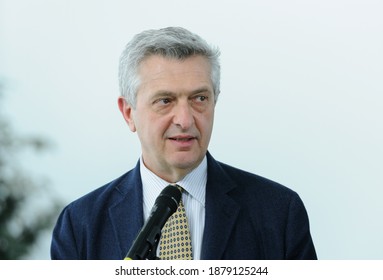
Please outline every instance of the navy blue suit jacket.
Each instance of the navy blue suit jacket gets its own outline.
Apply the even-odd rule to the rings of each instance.
[[[213,159],[208,152],[208,176],[206,190],[206,214],[201,259],[316,259],[316,254],[310,233],[308,217],[304,206],[298,195],[290,189],[264,178],[229,166]],[[125,256],[144,223],[142,186],[139,163],[135,168],[112,182],[84,196],[65,207],[60,215],[54,230],[51,247],[51,259],[113,259],[122,260]]]

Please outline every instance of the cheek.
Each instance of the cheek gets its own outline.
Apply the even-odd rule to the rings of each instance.
[[[213,125],[213,116],[207,116],[205,115],[204,117],[197,120],[196,121],[196,125],[198,130],[201,135],[202,138],[201,138],[205,144],[203,145],[207,145],[209,142],[211,137]]]
[[[200,120],[201,124],[204,128],[205,131],[209,131],[211,130],[213,126],[214,116],[214,111],[207,113],[202,116]]]
[[[161,140],[166,134],[166,132],[168,128],[168,122],[163,118],[157,117],[159,116],[155,116],[153,117],[148,117],[145,119],[145,123],[142,127],[141,125],[142,131],[141,131],[144,135],[145,133],[146,140],[151,142]]]

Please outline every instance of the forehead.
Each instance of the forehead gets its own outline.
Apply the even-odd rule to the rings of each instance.
[[[152,82],[163,82],[167,80],[172,80],[172,82],[180,81],[187,82],[187,81],[211,83],[211,67],[207,58],[200,55],[191,56],[184,59],[169,58],[158,55],[151,55],[142,61],[139,66],[138,72],[141,84]]]

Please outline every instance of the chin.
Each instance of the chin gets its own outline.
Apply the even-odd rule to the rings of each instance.
[[[174,166],[175,166],[180,169],[193,169],[198,166],[198,164],[202,161],[203,157],[196,157],[195,155],[191,157],[189,156],[176,157],[178,158],[174,159]]]

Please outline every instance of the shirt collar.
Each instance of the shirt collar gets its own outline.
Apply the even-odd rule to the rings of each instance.
[[[190,195],[204,206],[205,206],[205,199],[207,176],[207,160],[206,155],[201,163],[181,180],[175,183],[179,185],[187,192],[183,195]],[[144,209],[148,209],[150,210],[161,191],[170,183],[166,181],[159,177],[151,171],[144,165],[143,160],[141,155],[140,162],[140,168],[141,176],[143,187],[143,191]]]

